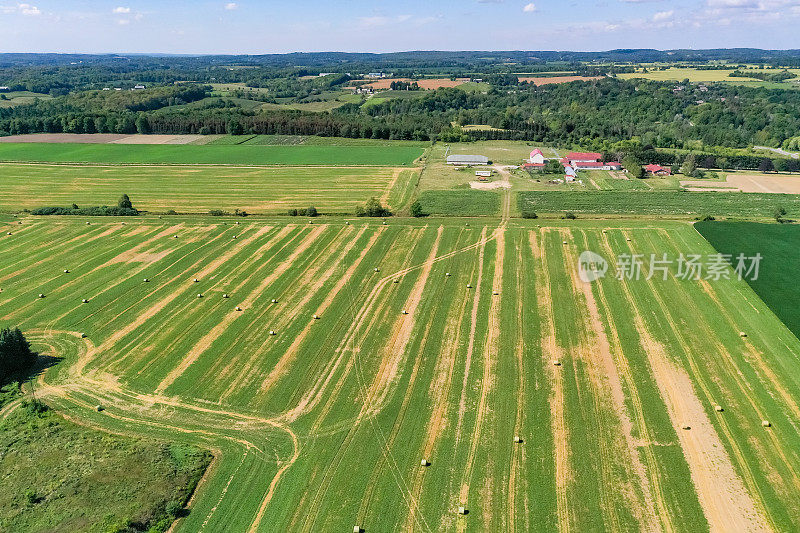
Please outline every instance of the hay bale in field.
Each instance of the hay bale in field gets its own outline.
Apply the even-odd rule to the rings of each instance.
[[[563,244],[566,245],[568,244],[568,241],[563,241]]]
[[[394,284],[398,284],[400,280],[398,279],[400,278],[395,278],[393,281]]]
[[[275,336],[276,334],[277,333],[273,330],[270,330],[269,333],[270,336]]]
[[[408,315],[408,311],[404,309],[402,311],[403,316],[404,315]]]
[[[178,237],[178,235],[174,235],[174,239],[177,239]]]
[[[238,221],[234,224],[239,225],[240,225],[240,222]]]
[[[234,309],[238,312],[241,312],[242,310],[242,308],[238,306]]]
[[[493,290],[493,295],[497,296],[498,294],[499,296],[499,291],[495,290],[494,292]]]
[[[12,232],[7,232],[7,235],[10,236],[12,235]]]
[[[448,272],[444,275],[447,277],[451,277],[451,273],[449,272]]]
[[[203,294],[201,293],[200,292],[197,296],[197,298],[203,298]]]
[[[90,225],[90,222],[87,221],[86,224],[87,226]]]
[[[82,333],[81,336],[82,339],[86,339],[87,338],[87,334],[86,333]]]
[[[150,280],[148,278],[144,278],[144,280],[142,280],[146,283],[148,283]]]
[[[553,365],[556,366],[561,366],[562,364],[560,360],[557,359],[553,361]]]
[[[739,336],[743,338],[747,337],[747,336],[746,332],[745,332],[741,331],[743,332],[739,332]]]
[[[314,223],[313,220],[309,220],[309,224],[313,224]]]
[[[687,424],[684,424],[682,427],[683,430],[690,430],[691,428],[691,426]]]
[[[765,420],[763,420],[762,423],[762,427],[767,428],[771,427],[771,423],[769,421]]]
[[[101,405],[97,405],[95,408],[97,412],[101,412],[104,411],[104,407]]]
[[[199,281],[199,279],[198,278],[194,278],[193,281],[194,283],[198,283]]]
[[[429,463],[427,459],[423,458],[420,463],[420,465],[424,467],[429,466],[430,463]]]
[[[387,225],[387,223],[388,222],[384,221],[383,220],[382,225],[386,226],[384,225]]]
[[[353,533],[360,533],[362,532],[362,528],[361,530],[360,526],[357,525],[353,527]]]
[[[724,410],[724,408],[720,405],[715,405],[714,409],[715,409],[716,412],[723,412]]]
[[[458,514],[463,515],[467,515],[468,513],[468,511],[465,506],[459,506],[458,509]]]
[[[41,292],[38,296],[38,298],[43,299],[41,298],[45,298],[45,295],[42,293]]]
[[[318,320],[320,319],[319,315],[315,314],[312,317],[313,320]]]
[[[629,237],[625,239],[627,240],[625,241],[631,242],[632,239]]]
[[[278,300],[273,298],[271,301],[272,304],[274,304],[278,302]]]
[[[523,441],[522,437],[518,436],[520,435],[515,435],[514,438],[514,442],[517,443],[522,443]]]
[[[380,272],[380,269],[377,267],[375,267],[374,270],[375,273]]]
[[[472,288],[472,284],[468,283],[466,287],[467,289],[471,289]]]
[[[349,225],[348,226],[352,224],[348,221],[347,222],[346,220],[345,225]]]
[[[65,269],[64,272],[65,274],[69,274],[71,272],[67,269]]]
[[[233,235],[233,239],[237,239],[237,235]]]
[[[229,297],[229,295],[227,294],[223,294],[223,299],[228,299]]]
[[[87,299],[83,299],[82,302],[83,303],[85,304],[89,302],[89,300]]]

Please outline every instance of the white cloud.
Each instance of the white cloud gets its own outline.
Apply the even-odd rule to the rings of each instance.
[[[112,12],[115,14],[130,14],[131,12],[131,8],[129,7],[123,7],[122,6],[114,8]]]
[[[226,9],[224,10],[232,11],[238,9],[238,4],[234,2],[230,2],[230,3],[225,4],[224,8]]]
[[[659,22],[668,20],[673,18],[674,10],[665,11],[657,12],[653,17],[653,22]]]
[[[523,11],[529,13],[534,12],[538,9],[534,3],[529,3],[523,7]]]
[[[20,14],[26,16],[38,16],[42,14],[42,11],[36,6],[29,4],[25,3],[21,3],[14,6],[0,6],[0,12],[7,14]]]
[[[129,19],[118,19],[117,23],[119,24],[117,25],[121,25],[123,26],[131,24]]]
[[[379,15],[367,17],[359,17],[357,20],[359,28],[367,29],[387,26],[391,24],[400,24],[411,21],[414,18],[410,15],[400,15],[391,17]]]

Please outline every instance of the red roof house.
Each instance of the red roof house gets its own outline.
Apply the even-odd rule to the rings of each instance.
[[[672,175],[672,171],[670,167],[664,167],[660,165],[655,164],[651,164],[644,167],[645,171],[653,175],[663,176],[667,176]]]
[[[594,162],[601,161],[603,157],[601,153],[592,153],[572,152],[567,155],[567,159],[573,162]]]

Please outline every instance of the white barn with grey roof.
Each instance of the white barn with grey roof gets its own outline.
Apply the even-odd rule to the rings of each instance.
[[[486,156],[476,155],[451,155],[447,157],[447,165],[489,165],[489,160]]]

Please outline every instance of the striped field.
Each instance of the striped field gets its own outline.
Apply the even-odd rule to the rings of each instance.
[[[74,203],[82,207],[115,204],[121,193],[129,194],[137,209],[154,212],[204,213],[216,209],[230,211],[241,209],[257,214],[283,214],[290,208],[303,208],[313,205],[323,213],[353,213],[356,206],[362,205],[371,197],[379,198],[393,209],[401,209],[410,199],[418,172],[410,169],[383,167],[270,167],[149,166],[38,164],[0,163],[3,185],[0,189],[0,210],[9,212],[52,206],[68,207]]]
[[[577,255],[589,248],[609,258],[618,253],[713,253],[713,249],[688,223],[556,222],[544,228],[525,222],[500,223],[427,220],[389,223],[288,224],[280,221],[221,225],[202,219],[177,224],[148,220],[97,222],[0,218],[0,323],[20,324],[40,352],[65,358],[40,379],[36,392],[58,409],[99,428],[198,444],[213,451],[216,458],[176,531],[374,531],[586,531],[609,530],[694,531],[790,531],[800,529],[800,344],[743,281],[677,281],[674,277],[619,281],[612,276],[590,285],[579,281]]]

